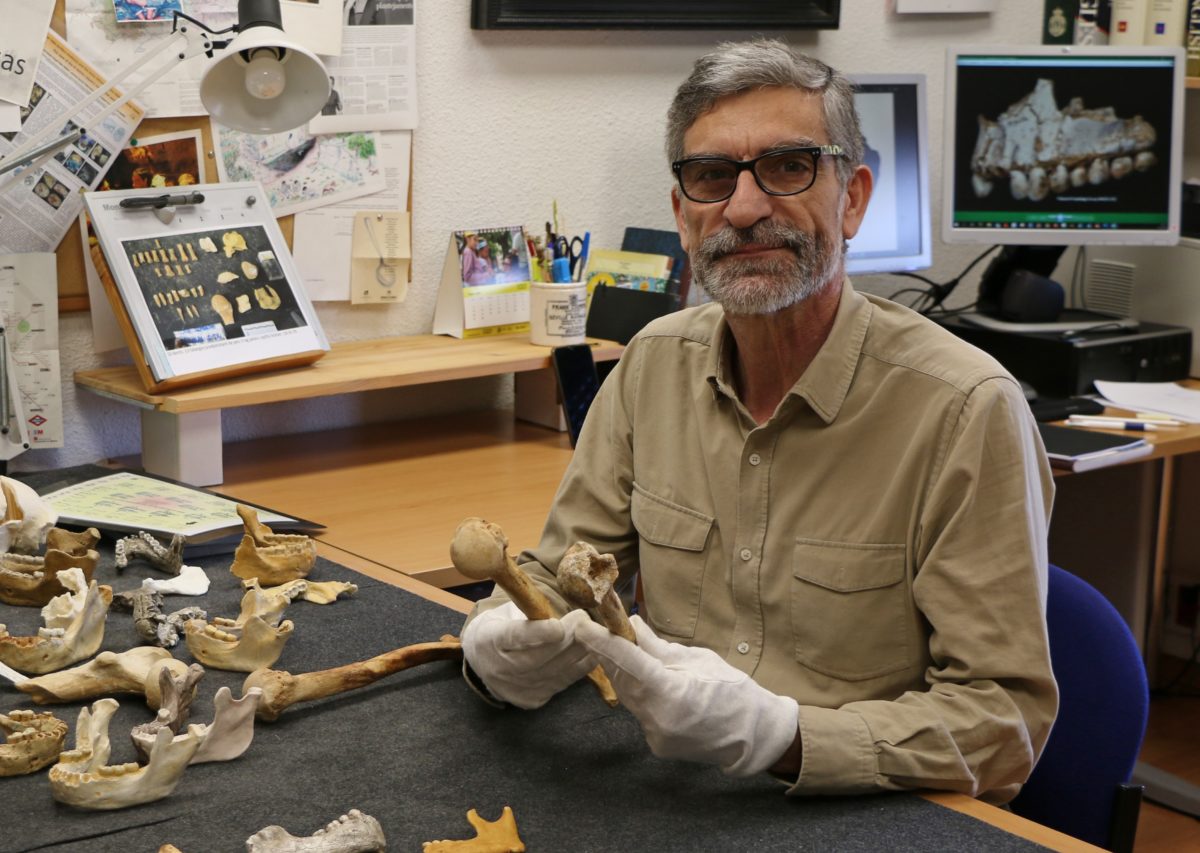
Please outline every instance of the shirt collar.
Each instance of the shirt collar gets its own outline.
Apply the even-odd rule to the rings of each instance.
[[[804,399],[827,425],[835,419],[847,395],[858,364],[873,311],[870,301],[854,290],[848,277],[843,283],[837,314],[829,336],[808,368],[789,393]],[[732,335],[722,312],[714,330],[706,376],[714,395],[721,394],[736,399],[731,361]]]

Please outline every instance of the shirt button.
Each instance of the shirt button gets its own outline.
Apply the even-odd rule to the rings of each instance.
[[[738,644],[736,648],[739,653],[743,654],[747,654],[750,649],[750,644],[744,641]]]
[[[753,452],[748,458],[749,463],[753,466],[758,466],[761,462],[761,458],[759,454]]]
[[[743,561],[747,561],[751,560],[753,555],[750,549],[746,548],[742,548],[740,552],[740,556]]]

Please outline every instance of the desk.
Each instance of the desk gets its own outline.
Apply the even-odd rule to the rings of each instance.
[[[1062,851],[1097,849],[961,795],[933,794],[924,799],[905,793],[853,798],[785,798],[778,783],[767,777],[732,781],[710,767],[659,760],[650,755],[631,715],[604,707],[587,684],[580,684],[535,713],[492,709],[468,691],[454,663],[438,662],[397,674],[356,692],[293,706],[274,724],[258,724],[251,748],[235,762],[190,766],[171,797],[118,812],[81,812],[52,802],[43,774],[3,780],[7,817],[0,839],[0,850],[151,850],[168,841],[189,852],[241,849],[246,836],[272,823],[297,835],[307,835],[354,807],[379,819],[393,850],[419,850],[421,841],[472,836],[464,815],[469,807],[494,820],[505,803],[513,806],[524,843],[533,851],[752,849],[970,849],[1033,851],[1032,841]],[[458,629],[462,614],[429,602],[411,580],[408,593],[321,560],[310,576],[315,580],[350,579],[361,585],[358,595],[324,607],[295,602],[285,614],[297,627],[276,667],[297,673],[332,667]],[[214,615],[232,615],[241,592],[237,580],[225,568],[229,558],[201,559],[214,584],[200,603]],[[133,759],[127,729],[152,717],[138,698],[126,695],[110,728],[114,764]],[[226,684],[239,696],[243,674],[207,671],[191,713],[195,723],[212,720],[211,694]],[[108,548],[96,576],[122,592],[155,572],[135,566],[116,576]],[[128,648],[133,638],[130,614],[111,613],[103,648],[118,651]],[[36,620],[38,609],[0,605],[0,613],[16,633],[26,633]],[[26,697],[5,683],[0,686],[0,712],[31,706]],[[74,727],[79,705],[50,706]],[[191,662],[185,646],[179,646],[174,656]]]
[[[437,335],[419,335],[332,344],[331,352],[311,366],[248,375],[158,394],[147,393],[132,365],[75,372],[75,383],[103,396],[139,408],[142,416],[142,461],[146,470],[195,485],[214,485],[223,482],[221,415],[222,409],[505,374],[539,373],[542,381],[530,384],[544,393],[555,386],[550,371],[551,348],[531,345],[527,334],[483,337],[463,340]],[[589,338],[596,362],[616,360],[624,350],[620,344]],[[548,400],[553,408],[552,389]]]
[[[1145,438],[1153,447],[1151,454],[1128,463],[1078,474],[1056,470],[1058,492],[1050,534],[1050,560],[1087,580],[1104,593],[1125,618],[1142,647],[1152,685],[1161,647],[1170,563],[1179,560],[1177,540],[1180,532],[1175,529],[1176,506],[1190,502],[1179,498],[1188,483],[1195,483],[1196,475],[1180,477],[1200,464],[1200,423],[1174,429],[1124,435]],[[1200,380],[1187,380],[1184,386],[1200,390]],[[1132,415],[1129,410],[1111,409],[1107,414]]]

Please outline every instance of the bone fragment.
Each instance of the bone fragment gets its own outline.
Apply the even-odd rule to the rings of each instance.
[[[210,585],[210,579],[202,567],[196,566],[184,565],[175,577],[167,579],[145,578],[142,582],[142,588],[164,595],[173,595],[196,596],[205,594],[208,590]]]
[[[222,236],[222,242],[227,259],[231,257],[237,252],[242,251],[247,249],[247,245],[243,236],[236,231],[225,232]]]
[[[214,253],[218,251],[214,241],[209,236],[202,236],[197,241],[202,251],[209,253]]]
[[[328,604],[343,596],[354,596],[359,588],[353,583],[335,581],[317,582],[301,579],[263,590],[267,595],[282,595],[292,600],[298,597],[307,602],[317,604]],[[243,580],[243,585],[249,588],[252,583],[256,583],[257,579]]]
[[[236,308],[238,313],[245,313],[251,310],[251,302],[249,294],[238,294],[236,298]]]
[[[135,535],[128,536],[118,540],[115,546],[115,565],[119,572],[124,570],[132,560],[142,560],[171,575],[178,575],[183,565],[182,555],[186,539],[182,534],[174,534],[169,545],[165,545],[148,532],[143,531]]]
[[[258,272],[258,268],[254,263],[247,261],[242,261],[240,267],[245,278],[249,280],[253,280],[257,278]]]
[[[71,585],[71,590],[52,600],[43,611],[44,626],[36,636],[10,636],[4,625],[0,625],[0,661],[17,670],[38,675],[55,672],[94,655],[103,641],[105,622],[112,595],[111,587],[99,585],[94,581],[87,585],[80,569],[71,569],[59,576],[64,582]]]
[[[8,715],[0,714],[0,729],[5,733],[6,741],[0,748],[0,777],[23,775],[32,773],[56,762],[62,750],[68,728],[66,723],[47,712],[18,709],[11,711]]]
[[[251,673],[243,684],[243,695],[257,687],[264,693],[257,712],[259,720],[274,721],[287,708],[298,702],[308,701],[342,693],[368,685],[383,677],[430,661],[462,659],[461,641],[452,637],[444,637],[438,641],[405,646],[362,661],[331,669],[297,675],[263,668]]]
[[[385,850],[386,842],[381,826],[376,819],[353,808],[348,814],[342,816],[310,836],[304,837],[293,836],[282,827],[277,825],[268,826],[246,840],[246,853],[371,853]]]
[[[141,646],[118,654],[110,651],[102,652],[89,662],[72,668],[26,680],[16,684],[18,689],[29,694],[37,704],[54,704],[76,702],[119,693],[132,693],[143,694],[149,707],[156,710],[160,706],[162,699],[159,683],[159,669],[168,668],[176,675],[180,675],[188,668],[183,662],[175,659],[164,648]]]
[[[204,668],[198,664],[191,664],[181,676],[175,676],[170,670],[162,669],[158,674],[161,702],[155,720],[133,727],[130,736],[142,762],[146,761],[160,729],[168,728],[174,736],[187,724],[199,681],[205,674]]]
[[[482,818],[475,809],[468,810],[467,819],[477,833],[475,838],[461,841],[447,840],[425,842],[422,847],[423,853],[522,853],[527,849],[520,838],[512,809],[506,805],[500,818],[493,823]]]
[[[273,310],[279,307],[282,301],[277,292],[269,285],[256,288],[253,292],[255,299],[261,308],[268,310]]]
[[[240,699],[234,700],[228,687],[222,686],[214,696],[214,717],[211,725],[197,724],[190,728],[200,732],[201,744],[188,763],[195,764],[231,760],[243,754],[253,740],[254,713],[261,696],[261,690],[250,690]],[[161,728],[169,728],[176,736],[187,721],[187,707],[174,714],[164,707],[159,709],[157,720],[132,729],[131,735],[135,748],[144,761],[147,757]],[[191,668],[204,672],[197,664]],[[191,690],[194,695],[195,688],[193,683]]]
[[[211,297],[210,303],[213,309],[220,317],[223,323],[227,325],[234,322],[234,316],[233,307],[228,298],[223,295],[218,293]]]
[[[612,632],[636,644],[636,636],[613,585],[619,577],[619,570],[615,558],[610,554],[600,555],[593,546],[585,542],[577,542],[567,550],[558,567],[557,576],[559,588],[565,598],[573,604],[589,611],[594,611],[599,620]]]
[[[468,517],[459,524],[451,544],[451,561],[462,575],[475,580],[492,580],[504,590],[529,620],[554,619],[557,615],[549,600],[517,565],[507,551],[508,541],[503,531],[498,525],[477,517]],[[598,665],[588,676],[607,704],[614,707],[618,704],[616,694],[606,674]]]
[[[236,551],[231,569],[232,573],[243,579],[258,578],[264,586],[275,586],[307,576],[316,560],[316,544],[310,537],[296,534],[277,534],[258,520],[257,513],[253,508],[238,503],[237,511],[243,522],[245,533]]]
[[[95,527],[90,527],[80,532],[73,532],[57,527],[53,527],[47,532],[46,541],[46,550],[58,550],[71,555],[83,555],[94,549],[101,539],[99,531]]]
[[[17,480],[0,476],[0,491],[5,501],[3,519],[0,525],[0,551],[32,555],[40,552],[48,532],[57,521],[58,513],[29,486]]]
[[[240,277],[235,273],[227,271],[223,271],[217,275],[217,284],[226,284],[236,280]]]
[[[193,619],[207,619],[207,613],[199,607],[187,607],[169,614],[164,613],[162,596],[144,584],[141,588],[116,595],[113,605],[118,609],[131,611],[133,615],[134,627],[137,634],[144,642],[166,648],[173,648],[177,643],[187,621]]]
[[[50,769],[49,778],[52,795],[57,801],[83,809],[106,810],[118,809],[162,799],[173,791],[200,743],[200,733],[193,727],[186,736],[174,738],[167,727],[160,730],[151,749],[148,763],[143,768],[134,763],[110,766],[106,763],[112,751],[107,727],[119,705],[114,699],[106,698],[80,710],[75,749],[62,753],[58,763]]]
[[[250,672],[271,666],[279,657],[294,628],[290,619],[275,627],[256,616],[239,626],[226,619],[214,619],[212,623],[197,619],[189,620],[185,626],[186,643],[194,658],[207,666],[228,671]]]

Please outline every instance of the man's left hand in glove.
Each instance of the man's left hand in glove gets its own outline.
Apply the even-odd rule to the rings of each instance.
[[[798,737],[799,706],[796,700],[771,693],[708,649],[689,647],[661,640],[636,614],[631,619],[639,645],[634,645],[593,622],[581,622],[576,625],[575,640],[589,649],[607,672],[622,703],[638,718],[652,752],[660,757],[715,763],[730,776],[749,776],[771,769],[793,746]]]

